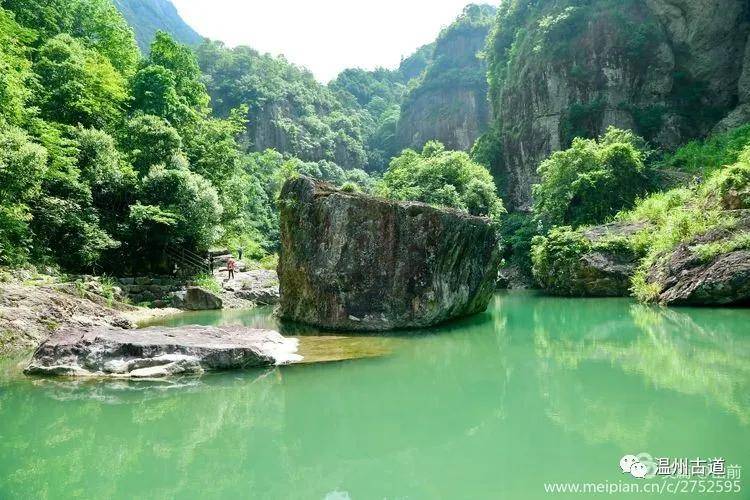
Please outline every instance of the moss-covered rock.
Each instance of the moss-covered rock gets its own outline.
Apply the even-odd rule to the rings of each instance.
[[[497,235],[489,220],[454,210],[436,208],[420,203],[391,201],[360,194],[340,191],[327,184],[303,176],[286,182],[281,192],[281,245],[279,275],[281,299],[279,313],[282,318],[334,329],[361,330],[381,330],[428,326],[454,318],[484,311],[494,291],[500,257]]]
[[[750,218],[744,218],[733,227],[723,227],[715,228],[680,245],[656,259],[646,275],[647,286],[653,288],[655,300],[666,305],[744,305],[750,302]]]
[[[632,244],[629,238],[645,228],[645,224],[637,223],[614,223],[585,229],[574,230],[569,227],[554,228],[546,237],[536,237],[532,251],[533,269],[535,277],[542,287],[552,294],[568,296],[629,296],[630,280],[634,273],[641,255]]]

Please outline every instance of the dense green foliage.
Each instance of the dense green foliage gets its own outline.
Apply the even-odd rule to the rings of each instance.
[[[690,184],[640,198],[631,209],[618,212],[614,218],[618,221],[643,224],[643,228],[629,236],[617,236],[592,243],[584,237],[585,226],[575,229],[568,226],[554,227],[545,235],[534,237],[532,253],[534,275],[545,288],[555,293],[577,294],[574,277],[578,271],[580,258],[586,253],[599,250],[612,254],[622,250],[641,259],[632,281],[631,291],[639,300],[648,301],[657,299],[661,286],[648,280],[649,271],[672,252],[677,245],[716,229],[734,229],[738,222],[738,210],[750,209],[750,139],[745,139],[744,147],[740,149],[746,126],[729,133],[700,142],[691,143],[680,149],[665,162],[678,158],[695,166],[689,169],[707,176],[704,182],[700,182],[700,177]],[[746,231],[738,231],[733,238],[694,246],[693,250],[700,259],[708,261],[723,253],[750,248],[750,237]],[[725,159],[734,162],[717,168],[717,163]]]
[[[579,262],[581,256],[591,251],[591,244],[580,231],[575,230],[569,226],[560,226],[552,229],[545,237],[539,236],[534,237],[531,255],[534,275],[538,282],[542,284],[546,290],[562,295],[575,295],[578,291],[576,287],[579,281],[577,278]]]
[[[580,225],[601,223],[621,210],[631,207],[637,198],[645,193],[650,183],[645,161],[646,154],[643,150],[643,142],[631,132],[611,128],[599,140],[575,139],[570,149],[554,153],[539,166],[541,182],[533,188],[536,215],[546,228],[558,225]]]
[[[498,222],[500,216],[505,212],[501,200],[497,195],[491,174],[482,166],[472,161],[466,152],[446,151],[441,143],[431,140],[424,147],[421,153],[406,149],[400,156],[393,159],[383,177],[379,190],[384,196],[400,200],[414,200],[436,205],[455,208],[466,211],[473,215],[486,216]]]
[[[721,167],[735,163],[743,150],[750,142],[750,123],[730,131],[712,136],[703,141],[692,141],[681,147],[673,153],[666,156],[660,163],[659,167],[666,170],[674,170],[702,175],[708,174]]]
[[[646,301],[655,299],[656,288],[646,279],[649,268],[679,244],[714,229],[734,227],[738,220],[736,214],[727,210],[750,209],[750,140],[743,151],[737,155],[737,163],[713,171],[703,183],[655,194],[643,199],[631,210],[618,214],[618,219],[632,221],[646,221],[651,225],[631,239],[633,245],[644,250],[646,255],[633,279],[633,292],[637,298]],[[719,246],[709,245],[697,250],[706,260],[721,252],[744,248],[749,241],[745,233],[738,233],[736,239]],[[697,145],[688,145],[690,151]]]
[[[9,0],[0,7],[0,256],[0,265],[16,265],[28,261],[56,263],[71,270],[114,270],[167,271],[163,251],[170,246],[202,252],[214,245],[243,245],[248,256],[260,258],[279,244],[275,200],[284,178],[304,172],[339,184],[352,183],[359,189],[371,189],[371,179],[361,170],[346,171],[329,161],[305,162],[271,151],[248,154],[236,138],[245,132],[249,103],[238,101],[235,109],[220,101],[223,119],[212,116],[208,88],[194,52],[163,33],[156,33],[147,58],[140,57],[131,31],[109,0],[83,0],[42,2]],[[347,113],[331,111],[331,119],[339,129],[357,133]],[[370,96],[373,101],[388,95],[389,87]],[[270,78],[262,83],[270,89],[279,82]]]
[[[538,235],[540,231],[538,223],[533,214],[521,212],[510,212],[501,219],[500,233],[503,251],[503,257],[506,265],[512,266],[522,273],[523,277],[530,282],[534,281],[528,278],[532,278],[532,268],[531,251],[533,238]]]

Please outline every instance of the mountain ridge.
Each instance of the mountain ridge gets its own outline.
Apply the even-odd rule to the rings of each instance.
[[[192,47],[199,45],[205,39],[182,18],[173,3],[169,0],[112,0],[134,31],[137,43],[143,53],[147,53],[157,31],[166,31],[179,42]]]

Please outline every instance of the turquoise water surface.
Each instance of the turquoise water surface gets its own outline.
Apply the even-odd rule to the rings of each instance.
[[[663,309],[641,306],[624,299],[559,299],[528,293],[498,294],[486,313],[426,331],[398,333],[373,339],[389,348],[382,357],[219,374],[170,382],[120,382],[29,379],[18,373],[19,359],[0,362],[0,498],[130,498],[409,499],[576,498],[581,496],[545,493],[545,482],[638,483],[672,480],[663,478],[637,479],[621,472],[618,463],[622,455],[646,452],[655,457],[721,458],[750,470],[750,309]],[[190,313],[166,323],[235,324],[279,328],[285,335],[315,335],[315,330],[278,326],[269,307],[253,311]],[[711,495],[720,498],[750,498],[750,480],[742,477],[742,492]],[[657,496],[619,493],[608,498],[636,498]]]

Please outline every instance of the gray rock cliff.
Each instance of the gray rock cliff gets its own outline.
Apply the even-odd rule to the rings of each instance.
[[[496,10],[488,5],[472,5],[467,7],[457,21],[442,32],[436,43],[432,62],[427,67],[418,86],[411,91],[402,105],[400,118],[397,129],[397,140],[399,147],[421,148],[428,140],[440,140],[448,149],[469,150],[477,138],[487,130],[491,120],[490,106],[487,97],[488,88],[486,79],[487,65],[481,56]]]
[[[669,149],[696,138],[741,124],[750,117],[750,79],[748,37],[750,33],[750,4],[744,0],[626,0],[619,2],[597,0],[585,5],[569,1],[534,3],[525,10],[519,7],[502,27],[516,33],[516,38],[498,33],[491,57],[495,64],[490,75],[495,82],[491,90],[493,109],[502,128],[503,172],[509,194],[506,201],[511,208],[525,210],[531,206],[531,187],[537,180],[536,168],[550,153],[568,147],[575,136],[593,137],[600,135],[610,126],[632,129],[656,145]]]

